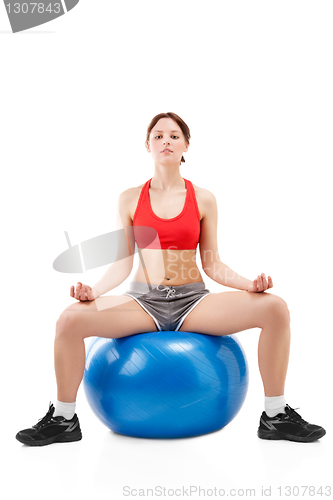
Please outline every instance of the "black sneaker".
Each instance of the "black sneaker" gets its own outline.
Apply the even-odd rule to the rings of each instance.
[[[21,431],[17,433],[16,438],[20,442],[29,446],[41,446],[51,444],[55,442],[67,442],[78,441],[82,439],[82,435],[78,418],[76,414],[74,415],[72,419],[68,420],[61,416],[53,417],[55,407],[50,403],[48,412],[43,418],[39,420],[37,424],[30,428]]]
[[[270,440],[285,440],[301,442],[311,442],[323,437],[326,433],[325,429],[319,426],[310,424],[306,421],[293,409],[289,405],[285,405],[285,413],[280,413],[273,417],[268,417],[265,411],[261,414],[260,423],[257,434],[259,438]]]

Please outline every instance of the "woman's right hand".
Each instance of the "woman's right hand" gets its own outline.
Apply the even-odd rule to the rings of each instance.
[[[92,288],[88,285],[84,285],[80,282],[78,282],[76,286],[76,290],[74,292],[74,286],[70,286],[70,296],[71,296],[78,300],[83,301],[91,301],[95,300],[95,299]]]

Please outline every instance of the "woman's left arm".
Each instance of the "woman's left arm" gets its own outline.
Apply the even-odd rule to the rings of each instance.
[[[262,292],[269,288],[273,287],[272,279],[269,275],[267,280],[265,274],[258,275],[256,279],[252,281],[241,276],[234,271],[220,260],[218,252],[217,239],[217,226],[218,214],[216,198],[211,192],[205,189],[201,189],[199,201],[202,213],[200,238],[199,245],[202,267],[205,273],[212,279],[218,283],[229,287],[250,292]]]

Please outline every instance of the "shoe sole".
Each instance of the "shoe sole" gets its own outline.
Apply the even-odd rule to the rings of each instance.
[[[25,440],[24,437],[19,436],[19,434],[16,435],[16,439],[23,444],[30,446],[42,446],[57,443],[73,442],[78,441],[82,439],[82,432],[79,433],[66,435],[62,435],[48,438],[43,440],[35,440],[37,441],[29,440]]]
[[[312,442],[319,439],[325,435],[326,431],[323,429],[316,432],[307,437],[296,436],[278,431],[266,430],[259,428],[257,434],[260,439],[273,440],[286,440],[300,442]]]

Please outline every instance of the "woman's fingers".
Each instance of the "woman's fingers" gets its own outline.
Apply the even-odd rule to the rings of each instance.
[[[79,300],[80,285],[78,284],[77,284],[75,289],[75,293],[74,295],[75,299]]]
[[[75,289],[74,285],[70,287],[70,295],[76,299],[81,301],[94,300],[93,292],[91,287],[87,285],[84,285],[80,282],[78,282]]]
[[[83,301],[87,300],[86,295],[86,286],[84,285],[81,286],[80,295],[80,300]]]
[[[261,275],[258,275],[257,279],[258,283],[258,291],[261,292],[266,290],[269,286],[266,278],[265,273],[261,273]]]
[[[269,275],[267,279],[264,272],[260,274],[262,275],[258,275],[256,279],[252,281],[252,286],[250,287],[251,291],[256,292],[262,292],[274,286],[273,285],[272,279]]]
[[[257,278],[258,282],[258,291],[262,291],[263,289],[263,287],[262,276],[260,275],[259,274]]]
[[[273,287],[273,282],[271,277],[269,275],[267,279],[266,278],[265,273],[262,273],[260,276],[260,284],[261,286],[260,291],[264,291],[268,289]]]
[[[268,287],[267,281],[266,277],[264,273],[261,274],[262,282],[262,290],[265,291]]]
[[[75,294],[75,298],[78,300],[80,300],[81,291],[82,283],[80,282],[78,282],[76,286]]]

